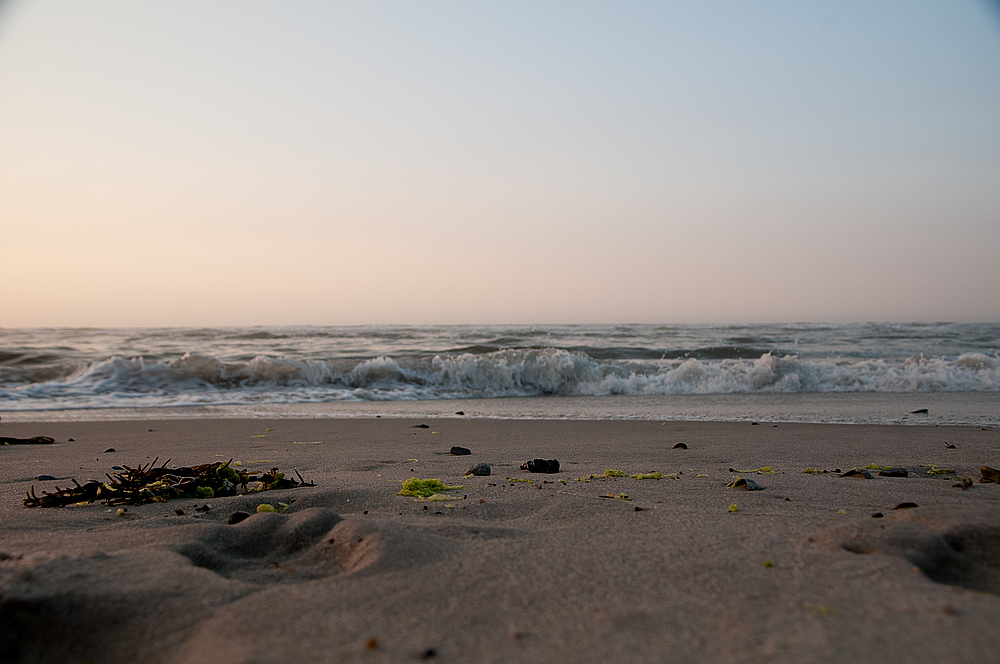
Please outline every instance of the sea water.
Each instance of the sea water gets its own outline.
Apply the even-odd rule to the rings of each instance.
[[[867,323],[842,325],[798,324],[762,325],[576,325],[402,326],[98,329],[0,329],[0,416],[8,420],[72,419],[79,420],[142,417],[372,417],[377,416],[800,421],[863,423],[918,423],[1000,425],[1000,324],[915,323],[907,324]]]

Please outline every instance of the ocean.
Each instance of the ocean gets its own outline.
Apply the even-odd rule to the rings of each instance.
[[[736,420],[1000,426],[1000,324],[914,323],[866,323],[862,324],[680,325],[477,325],[98,329],[90,328],[0,329],[0,417],[7,421],[190,417],[467,417],[694,420]]]

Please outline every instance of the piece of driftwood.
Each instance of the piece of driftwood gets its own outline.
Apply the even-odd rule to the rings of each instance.
[[[298,481],[288,478],[276,468],[265,471],[248,471],[231,467],[232,460],[189,467],[167,468],[168,461],[157,467],[158,458],[149,464],[135,468],[123,466],[125,470],[106,475],[108,482],[90,480],[82,485],[73,478],[74,487],[56,488],[38,497],[33,484],[23,501],[24,507],[56,507],[103,500],[110,505],[128,505],[133,506],[182,498],[207,499],[259,491],[315,486],[313,482],[306,482],[295,469]]]

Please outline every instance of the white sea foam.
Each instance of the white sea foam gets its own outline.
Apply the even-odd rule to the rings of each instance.
[[[0,391],[0,409],[13,410],[139,406],[148,407],[206,404],[295,403],[340,401],[478,398],[550,395],[573,396],[625,395],[868,392],[1000,392],[1000,355],[968,352],[953,358],[914,356],[899,360],[879,358],[804,358],[767,352],[755,359],[596,360],[584,353],[554,348],[503,349],[483,354],[463,353],[397,357],[383,356],[361,360],[325,360],[259,355],[244,361],[225,361],[217,357],[187,353],[177,359],[154,361],[116,356],[64,370],[59,377],[5,382]]]

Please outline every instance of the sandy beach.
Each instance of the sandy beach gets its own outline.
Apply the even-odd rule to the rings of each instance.
[[[969,489],[955,488],[956,478],[980,479],[980,466],[1000,467],[1000,430],[946,427],[617,421],[363,419],[254,419],[4,423],[0,436],[52,436],[56,445],[0,446],[0,659],[6,662],[389,662],[425,660],[447,662],[877,661],[978,662],[995,660],[1000,642],[1000,485],[974,482]],[[205,500],[183,499],[128,508],[122,517],[104,503],[62,508],[23,508],[22,499],[33,484],[38,493],[158,459],[181,467],[235,458],[243,468],[297,470],[316,486]],[[450,491],[451,500],[425,501],[397,494],[409,477],[434,478],[463,488]],[[872,464],[907,468],[908,477],[840,478],[841,471]],[[527,474],[519,465],[533,458],[559,459],[559,474]],[[725,488],[737,476],[762,485],[760,492]],[[476,462],[492,465],[489,477],[462,477]],[[255,513],[259,503],[290,505],[287,513]],[[230,513],[251,512],[251,518],[229,526]],[[627,478],[627,474],[663,472],[663,479]],[[451,455],[452,446],[467,447],[472,455]],[[593,477],[617,469],[626,477]]]

